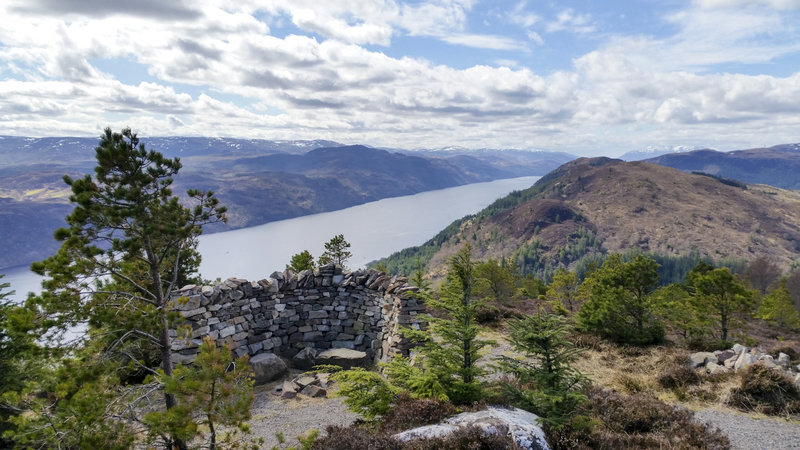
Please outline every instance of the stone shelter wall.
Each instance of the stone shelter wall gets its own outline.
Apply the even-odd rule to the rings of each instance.
[[[405,277],[391,276],[373,269],[348,272],[329,264],[313,271],[304,271],[296,274],[289,270],[274,273],[268,278],[255,282],[232,278],[214,286],[185,286],[173,301],[173,308],[183,316],[186,322],[173,336],[173,357],[176,362],[193,361],[203,337],[210,336],[219,343],[229,343],[237,356],[270,352],[290,358],[307,346],[321,351],[332,348],[346,348],[365,352],[373,361],[384,360],[397,353],[407,354],[411,344],[401,333],[402,326],[420,327],[416,315],[424,311],[424,303],[416,297],[417,287],[409,285]]]

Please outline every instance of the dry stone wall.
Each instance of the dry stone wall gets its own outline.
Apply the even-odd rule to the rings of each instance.
[[[313,271],[304,271],[296,274],[289,270],[274,273],[268,278],[255,282],[232,278],[214,286],[185,286],[173,301],[173,307],[185,318],[185,324],[173,332],[173,356],[176,362],[193,361],[203,337],[210,336],[219,344],[228,343],[238,356],[270,352],[290,358],[307,346],[319,351],[332,348],[344,348],[363,351],[375,361],[384,360],[397,353],[407,354],[412,344],[402,335],[401,328],[405,326],[420,327],[417,315],[424,311],[424,303],[416,297],[417,287],[409,285],[405,277],[391,276],[375,270],[345,271],[329,264]]]

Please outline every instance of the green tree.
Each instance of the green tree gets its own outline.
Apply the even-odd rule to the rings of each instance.
[[[224,435],[222,441],[229,443],[238,438],[237,434],[250,433],[247,422],[250,418],[250,410],[253,400],[253,388],[252,371],[248,364],[246,356],[233,360],[229,346],[218,347],[211,337],[206,337],[200,347],[193,366],[178,366],[170,377],[160,371],[156,376],[158,383],[164,386],[165,391],[175,396],[179,404],[170,410],[152,412],[145,417],[145,422],[149,423],[151,435],[177,435],[187,442],[201,433],[201,427],[208,427],[207,447],[212,450],[217,448],[218,441],[217,437],[219,425],[227,426],[229,430]]]
[[[653,293],[654,303],[657,309],[657,313],[664,321],[669,328],[684,339],[702,336],[708,327],[708,323],[697,311],[692,302],[692,297],[683,285],[676,283],[671,284],[660,288]]]
[[[412,394],[423,392],[436,393],[437,397],[441,398],[438,393],[443,392],[449,400],[457,404],[471,404],[482,397],[482,387],[478,377],[485,371],[477,365],[480,350],[491,342],[479,339],[480,326],[475,321],[476,310],[484,303],[476,298],[473,291],[475,280],[475,263],[472,259],[470,245],[466,244],[450,259],[447,277],[440,290],[438,298],[426,297],[426,305],[440,312],[436,317],[424,316],[429,323],[428,329],[424,331],[415,331],[408,328],[405,333],[423,344],[419,349],[424,358],[424,369],[413,368],[404,358],[394,360],[392,366],[386,369],[392,381],[412,391]]]
[[[319,258],[319,264],[320,266],[332,263],[344,267],[346,262],[352,255],[349,249],[351,244],[345,240],[343,234],[340,234],[333,237],[328,242],[324,244],[325,250]]]
[[[587,298],[581,306],[577,316],[577,323],[583,330],[600,334],[621,342],[643,345],[659,342],[664,338],[663,326],[654,314],[655,306],[651,294],[658,284],[658,264],[653,260],[642,255],[636,255],[632,261],[625,262],[619,254],[609,256],[601,268],[593,272],[582,284],[583,295]]]
[[[429,293],[431,282],[425,278],[425,267],[421,259],[418,256],[415,260],[415,269],[410,278],[409,281],[412,285],[417,286],[421,292],[425,293]]]
[[[298,273],[304,270],[313,270],[315,267],[314,258],[308,250],[304,250],[303,252],[293,255],[291,259],[290,264],[285,267],[293,271],[293,272]]]
[[[547,288],[546,295],[547,299],[553,304],[556,310],[566,310],[571,314],[575,312],[578,308],[579,303],[578,288],[580,284],[576,273],[568,271],[562,267],[554,276],[553,280]]]
[[[496,301],[503,302],[509,301],[515,293],[518,275],[516,273],[516,264],[505,264],[501,265],[497,260],[489,258],[487,261],[476,264],[475,269],[475,277],[479,282],[476,286],[478,294]]]
[[[72,192],[70,200],[76,207],[67,217],[68,228],[58,229],[54,236],[63,243],[56,254],[32,266],[33,271],[45,277],[42,294],[29,300],[27,306],[37,311],[41,328],[57,333],[88,322],[91,339],[102,341],[98,345],[103,354],[129,360],[130,364],[150,373],[156,370],[150,363],[159,364],[165,376],[172,376],[174,368],[172,359],[170,330],[177,314],[171,311],[170,302],[175,292],[196,270],[199,260],[195,247],[204,224],[224,220],[225,210],[211,192],[188,191],[188,196],[195,204],[191,207],[184,206],[171,190],[173,179],[181,167],[180,160],[166,158],[160,153],[147,149],[128,128],[117,134],[107,128],[96,150],[97,165],[94,179],[89,175],[76,179],[64,177]],[[142,361],[131,349],[142,347],[156,348],[157,358],[153,361]],[[164,405],[168,410],[177,406],[174,394],[164,391]],[[165,445],[186,448],[182,440],[173,435]]]
[[[753,307],[755,302],[754,295],[746,288],[738,277],[733,275],[728,268],[708,269],[702,266],[701,271],[692,271],[686,278],[691,281],[694,292],[692,299],[693,304],[696,310],[705,317],[712,318],[719,328],[719,337],[722,341],[727,342],[730,329],[738,325],[737,314],[749,312]]]
[[[778,287],[763,298],[757,312],[758,317],[772,324],[784,329],[795,330],[800,329],[800,315],[794,307],[792,299],[786,285],[786,280],[783,280]]]
[[[567,338],[571,328],[562,316],[540,311],[537,314],[509,322],[509,341],[514,349],[524,355],[524,359],[513,358],[505,356],[501,357],[500,367],[517,378],[518,384],[504,384],[506,391],[525,409],[539,415],[541,420],[551,426],[558,427],[568,423],[581,407],[589,402],[585,393],[589,380],[582,374],[571,366],[576,359],[579,352]]]

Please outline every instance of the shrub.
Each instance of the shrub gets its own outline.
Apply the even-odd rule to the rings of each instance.
[[[400,442],[393,439],[388,435],[371,433],[362,426],[352,425],[348,427],[332,426],[326,427],[326,436],[320,438],[315,441],[312,447],[313,450],[346,450],[359,449],[382,450],[401,450],[403,447]]]
[[[692,412],[683,408],[670,406],[650,395],[643,393],[638,393],[627,396],[595,387],[589,393],[592,415],[599,423],[588,437],[588,447],[593,448],[687,448],[726,449],[730,447],[729,440],[716,428],[712,429],[707,425],[694,421]]]
[[[339,384],[337,394],[346,398],[344,402],[351,411],[361,414],[368,420],[373,420],[389,411],[396,390],[380,374],[359,368],[332,373],[331,378]]]
[[[778,370],[770,369],[760,364],[754,364],[746,368],[741,375],[742,381],[740,387],[732,389],[726,404],[745,411],[755,411],[770,415],[793,414],[800,413],[800,392],[789,376]]]
[[[682,360],[677,360],[666,366],[657,379],[659,385],[667,389],[682,389],[688,386],[699,384],[701,382],[701,378],[699,374]]]
[[[380,430],[387,432],[396,432],[420,426],[438,423],[447,418],[456,414],[456,409],[451,402],[432,399],[413,399],[405,392],[399,396],[394,407],[389,410],[381,420]]]

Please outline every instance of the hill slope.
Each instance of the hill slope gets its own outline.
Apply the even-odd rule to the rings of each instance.
[[[690,172],[696,171],[752,183],[767,184],[787,189],[800,189],[800,144],[785,144],[771,147],[725,152],[705,149],[682,153],[673,153],[659,156],[646,161]]]
[[[391,270],[408,271],[409,263],[417,256],[430,261],[431,270],[438,272],[453,252],[465,242],[471,242],[476,258],[512,257],[529,273],[546,274],[561,265],[574,266],[601,253],[635,250],[676,257],[694,254],[718,260],[748,260],[761,255],[769,256],[785,266],[800,259],[800,193],[759,185],[741,185],[707,176],[684,173],[674,169],[643,162],[626,162],[604,158],[582,158],[564,165],[542,178],[532,187],[500,200],[477,215],[459,220],[421,247],[405,250],[382,262]]]

